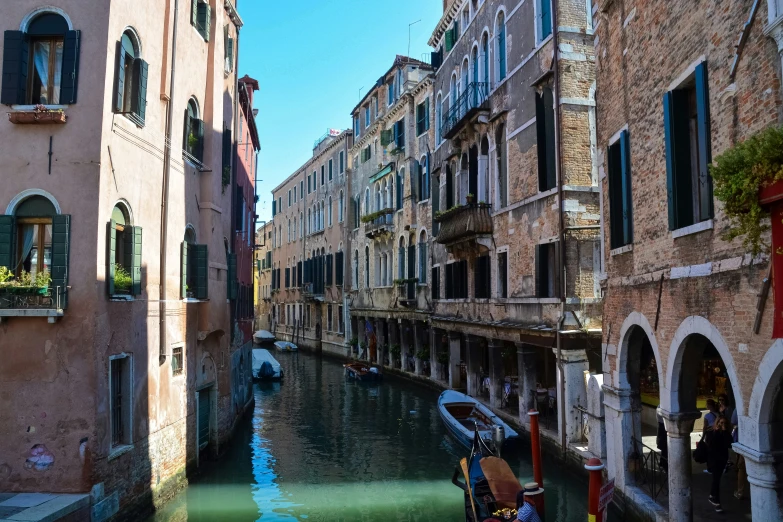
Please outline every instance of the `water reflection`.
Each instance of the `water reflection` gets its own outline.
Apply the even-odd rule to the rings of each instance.
[[[255,387],[255,413],[239,427],[235,441],[221,461],[205,467],[191,485],[149,522],[176,520],[246,522],[287,520],[389,522],[442,520],[457,521],[464,519],[461,491],[450,483],[451,472],[466,451],[448,437],[437,412],[437,392],[390,378],[380,385],[367,385],[345,380],[340,364],[303,353],[275,354],[286,372],[285,382]],[[582,479],[562,476],[558,465],[547,462],[546,491],[550,519],[566,522],[584,520],[586,512],[586,485]],[[532,480],[532,469],[524,457],[530,453],[525,447],[506,456],[523,483]]]

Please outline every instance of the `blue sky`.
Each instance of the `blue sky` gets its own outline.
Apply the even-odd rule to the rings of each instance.
[[[256,93],[255,107],[259,109],[257,121],[262,149],[259,158],[258,214],[263,221],[271,218],[271,190],[311,157],[314,142],[330,128],[351,128],[350,111],[373,84],[391,65],[396,54],[406,54],[408,46],[408,23],[422,20],[411,27],[411,56],[418,59],[433,49],[426,44],[442,13],[442,0],[397,0],[392,3],[375,0],[304,0],[295,4],[266,0],[240,0],[237,7],[245,24],[240,33],[239,77],[247,74],[259,81],[260,91]]]

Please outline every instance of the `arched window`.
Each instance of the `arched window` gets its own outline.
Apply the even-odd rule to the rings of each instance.
[[[114,207],[109,225],[107,265],[107,273],[106,278],[109,295],[122,294],[138,295],[142,292],[140,286],[141,266],[141,228],[132,226],[129,210],[125,203],[119,202]],[[192,233],[191,228],[186,231]]]
[[[375,206],[374,211],[377,212],[382,210],[382,193],[381,186],[380,182],[375,182]]]
[[[300,229],[299,233],[300,239],[304,237],[304,230],[305,226],[304,217],[304,213],[300,211]]]
[[[459,96],[459,94],[457,91],[457,75],[455,71],[451,77],[450,83],[449,100],[449,108],[454,107]]]
[[[339,194],[338,209],[338,222],[342,223],[344,219],[344,194],[342,190],[341,190]]]
[[[480,66],[478,54],[478,47],[474,46],[472,50],[471,58],[472,72],[472,76],[471,80],[475,83],[480,83],[479,65]]]
[[[476,201],[486,203],[490,202],[489,195],[489,178],[488,174],[489,166],[489,146],[488,137],[485,135],[481,138],[478,162],[478,192],[476,195]]]
[[[427,284],[428,260],[428,256],[427,254],[428,248],[426,231],[422,230],[419,235],[418,252],[418,263],[419,267],[418,276],[418,284]]]
[[[366,246],[365,249],[365,287],[368,288],[370,287],[370,259],[369,246]]]
[[[498,83],[505,79],[506,75],[506,29],[504,13],[502,11],[498,14],[496,28],[496,45],[495,54],[496,80]]]
[[[329,196],[328,205],[328,223],[329,227],[332,227],[333,223],[333,205],[332,198],[333,197]]]
[[[312,232],[312,214],[311,209],[308,209],[307,218],[308,216],[307,225],[307,234],[311,234]]]
[[[186,160],[194,160],[201,162],[203,158],[203,145],[204,127],[203,122],[200,118],[198,102],[195,98],[190,98],[187,105],[187,111],[185,119],[185,142],[183,145],[184,154],[183,155]]]
[[[404,237],[400,237],[399,241],[398,260],[398,279],[405,279],[405,260],[406,256],[405,251],[405,242]]]
[[[370,190],[368,186],[365,190],[364,214],[364,215],[368,215],[372,212],[370,206]]]
[[[294,217],[293,226],[292,235],[294,242],[297,238],[297,219],[298,218]]]
[[[53,221],[57,214],[57,210],[50,200],[40,195],[35,195],[23,200],[15,209],[13,218],[0,215],[0,224],[16,224],[16,243],[12,243],[13,234],[0,235],[0,238],[8,238],[6,245],[0,244],[0,255],[0,266],[10,266],[16,277],[21,276],[23,271],[29,274],[34,278],[43,273],[51,273],[53,228]],[[16,252],[12,257],[7,254]],[[10,261],[9,257],[15,260]]]
[[[469,72],[470,68],[467,56],[463,61],[461,71],[461,80],[460,93],[463,94],[467,92],[469,87]],[[460,113],[463,113],[462,107],[460,107]]]
[[[353,282],[354,288],[359,288],[359,257],[358,250],[355,250],[353,260]]]
[[[69,30],[69,22],[59,13],[48,11],[43,11],[32,19],[27,26],[24,33],[20,31],[7,31],[5,36],[6,40],[6,59],[11,54],[11,43],[19,50],[26,50],[26,60],[7,60],[5,67],[19,67],[14,70],[4,70],[5,80],[2,91],[2,104],[39,104],[50,105],[75,103],[76,99],[76,77],[78,69],[79,32]],[[11,84],[11,78],[23,79],[15,85]]]
[[[288,218],[287,223],[287,243],[290,243],[291,241],[291,220],[292,219]]]
[[[442,132],[441,128],[442,122],[442,97],[439,92],[436,99],[435,109],[436,113],[435,118],[436,144],[440,144],[442,141]]]
[[[325,227],[325,204],[323,200],[322,199],[320,206],[320,227],[322,231]]]
[[[429,182],[429,175],[427,167],[427,156],[422,156],[417,166],[418,170],[417,176],[418,180],[418,201],[424,201],[428,199],[430,195]]]
[[[404,194],[404,168],[401,168],[397,174],[397,183],[396,190],[397,188],[396,197],[396,206],[397,210],[401,210],[403,206]]]
[[[489,38],[488,33],[485,32],[482,37],[481,50],[482,73],[481,76],[482,80],[481,81],[485,83],[485,87],[489,93],[489,51],[488,42]]]

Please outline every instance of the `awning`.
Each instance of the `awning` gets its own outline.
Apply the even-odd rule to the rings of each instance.
[[[372,183],[391,173],[394,169],[394,162],[391,162],[382,169],[375,174],[370,177],[369,182]]]

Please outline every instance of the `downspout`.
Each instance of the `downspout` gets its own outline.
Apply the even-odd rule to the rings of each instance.
[[[166,125],[166,142],[164,146],[164,165],[161,207],[161,227],[160,248],[159,317],[160,324],[159,347],[159,356],[162,363],[166,356],[167,323],[166,318],[167,286],[167,252],[168,206],[170,178],[170,172],[173,124],[173,106],[175,79],[178,18],[178,6],[179,0],[174,0],[174,15],[173,23],[169,94]]]
[[[234,69],[233,102],[232,143],[232,164],[231,168],[232,174],[231,192],[232,210],[230,213],[230,243],[229,247],[236,255],[236,227],[234,205],[237,205],[235,188],[237,184],[237,164],[239,160],[239,156],[237,143],[239,138],[238,133],[239,113],[238,88],[239,90],[238,76],[240,29],[236,24],[234,24],[236,31],[236,47]],[[233,307],[229,306],[231,332],[230,337],[231,344],[235,341],[234,337],[236,318],[236,308],[238,305],[238,299],[235,299]],[[237,257],[237,270],[234,276],[238,278],[239,259]],[[237,0],[235,0],[235,8],[237,4]]]
[[[553,34],[554,56],[553,60],[554,76],[554,91],[553,95],[555,116],[555,126],[556,156],[559,230],[558,249],[559,247],[558,264],[559,292],[560,304],[560,314],[557,325],[556,334],[557,361],[559,374],[560,432],[561,449],[564,453],[567,447],[566,432],[565,392],[564,373],[562,358],[562,341],[561,330],[564,322],[565,312],[564,308],[566,291],[565,264],[565,253],[564,242],[565,234],[563,188],[562,141],[561,132],[560,89],[559,52],[559,35],[558,24],[559,0],[552,0],[553,6]]]

